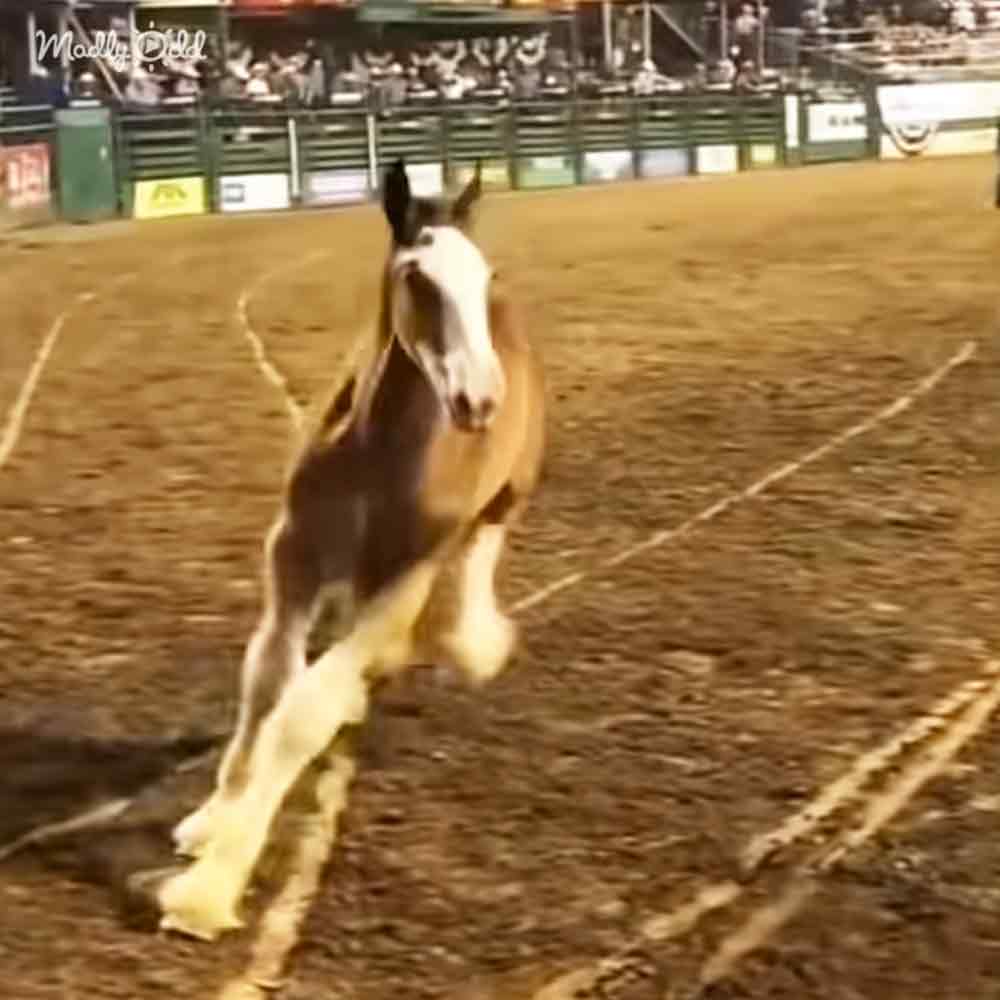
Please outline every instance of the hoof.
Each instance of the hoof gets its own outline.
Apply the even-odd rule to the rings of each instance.
[[[156,930],[161,914],[158,893],[161,886],[169,879],[180,874],[185,870],[183,866],[173,865],[166,867],[136,871],[126,877],[117,887],[119,904],[122,916],[128,925],[140,930],[151,932]]]
[[[156,897],[162,914],[159,925],[161,930],[172,931],[204,941],[213,941],[223,932],[242,928],[245,924],[236,913],[234,903],[218,885],[216,880],[199,873],[196,866],[168,879],[160,884]]]
[[[461,628],[443,637],[443,644],[465,676],[475,684],[483,684],[493,679],[502,671],[516,645],[517,629],[511,620],[499,613],[463,623]]]

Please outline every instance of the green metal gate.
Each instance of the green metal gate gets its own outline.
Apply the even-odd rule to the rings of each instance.
[[[116,185],[111,114],[108,108],[62,109],[56,112],[58,181],[60,209],[65,220],[75,222],[89,222],[110,219],[118,213],[118,190]]]

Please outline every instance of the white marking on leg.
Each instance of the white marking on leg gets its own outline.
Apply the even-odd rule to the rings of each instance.
[[[367,710],[367,692],[362,671],[372,655],[361,646],[365,639],[350,637],[331,648],[313,667],[296,678],[260,729],[252,754],[250,779],[238,799],[221,801],[212,819],[212,836],[200,858],[188,870],[165,883],[157,895],[162,914],[161,926],[210,941],[226,929],[241,926],[237,908],[266,842],[274,816],[284,798],[304,768],[326,748],[341,727],[362,722]]]
[[[368,708],[367,672],[387,646],[397,644],[400,635],[409,631],[426,603],[438,567],[425,563],[411,570],[397,585],[373,600],[348,636],[335,644],[311,667],[294,679],[261,727],[251,755],[249,780],[236,800],[222,804],[213,820],[213,836],[201,857],[190,869],[165,883],[157,896],[163,915],[160,926],[210,940],[222,931],[239,925],[237,909],[267,839],[277,809],[305,767],[329,746],[343,726],[362,723]]]
[[[475,682],[485,682],[496,676],[506,663],[515,642],[516,630],[514,624],[498,609],[495,590],[495,571],[504,546],[506,530],[503,525],[486,524],[478,528],[461,562],[458,620],[455,627],[443,640],[445,646],[455,657],[459,666]]]
[[[317,781],[315,791],[316,808],[306,815],[297,817],[296,827],[300,831],[290,865],[291,875],[262,917],[260,929],[253,946],[249,965],[242,975],[226,983],[219,995],[219,1000],[248,1000],[280,989],[288,955],[297,943],[300,925],[307,914],[319,885],[331,844],[336,838],[339,818],[347,806],[347,794],[356,766],[349,753],[336,744],[325,756],[324,769]]]
[[[239,765],[235,755],[248,753],[253,737],[246,732],[255,729],[262,721],[254,714],[258,709],[252,703],[252,693],[248,688],[262,679],[260,675],[288,666],[287,684],[306,669],[306,651],[308,635],[308,620],[299,620],[289,626],[287,633],[281,634],[270,613],[249,642],[243,672],[244,686],[236,729],[221,759],[213,792],[201,806],[174,827],[173,836],[177,853],[194,858],[199,857],[213,836],[215,819],[235,796],[232,788],[231,769]],[[281,663],[269,661],[265,653],[274,651],[274,644],[288,644],[287,659]]]

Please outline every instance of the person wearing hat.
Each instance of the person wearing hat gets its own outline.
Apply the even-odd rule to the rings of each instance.
[[[192,98],[197,98],[201,90],[201,75],[191,62],[181,62],[176,68],[176,74],[174,86],[174,94],[179,97]]]
[[[132,68],[131,74],[125,90],[125,101],[140,110],[149,110],[156,107],[160,104],[162,93],[159,79],[137,62]]]
[[[388,78],[384,83],[384,94],[385,108],[390,109],[405,105],[407,98],[407,82],[402,65],[398,62],[394,62],[389,66]]]
[[[266,63],[258,62],[250,66],[249,78],[245,85],[245,95],[252,99],[258,99],[270,97],[272,92],[268,78],[268,67]]]

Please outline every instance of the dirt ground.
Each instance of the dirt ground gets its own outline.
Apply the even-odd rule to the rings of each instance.
[[[989,1000],[1000,996],[999,728],[990,720],[839,864],[811,879],[797,870],[905,777],[905,759],[887,761],[859,797],[745,880],[736,899],[675,934],[642,933],[705,886],[730,884],[743,850],[981,669],[1000,648],[1000,347],[997,336],[1000,214],[988,207],[993,161],[966,158],[762,173],[714,182],[648,184],[493,198],[482,206],[481,241],[526,306],[550,378],[550,448],[545,480],[503,566],[502,593],[509,603],[576,569],[594,574],[521,614],[522,646],[507,673],[481,692],[423,670],[385,690],[362,741],[346,822],[291,963],[281,1000],[570,1000],[572,987],[554,981],[617,955],[579,988],[586,1000],[660,1000],[692,996],[794,1000]],[[140,797],[112,826],[31,845],[0,862],[0,999],[213,998],[246,964],[256,926],[207,945],[153,932],[118,890],[127,874],[169,859],[168,827],[208,791],[214,749],[233,721],[239,658],[258,611],[258,559],[290,448],[284,400],[256,369],[237,306],[243,293],[248,319],[302,404],[317,402],[368,317],[387,235],[376,209],[42,230],[0,244],[0,415],[8,412],[47,332],[71,305],[9,461],[0,471],[0,843],[122,795]],[[691,530],[609,568],[600,563],[802,456],[909,392],[972,339],[978,352],[905,409]],[[806,883],[811,894],[713,979],[711,958],[748,916]]]

